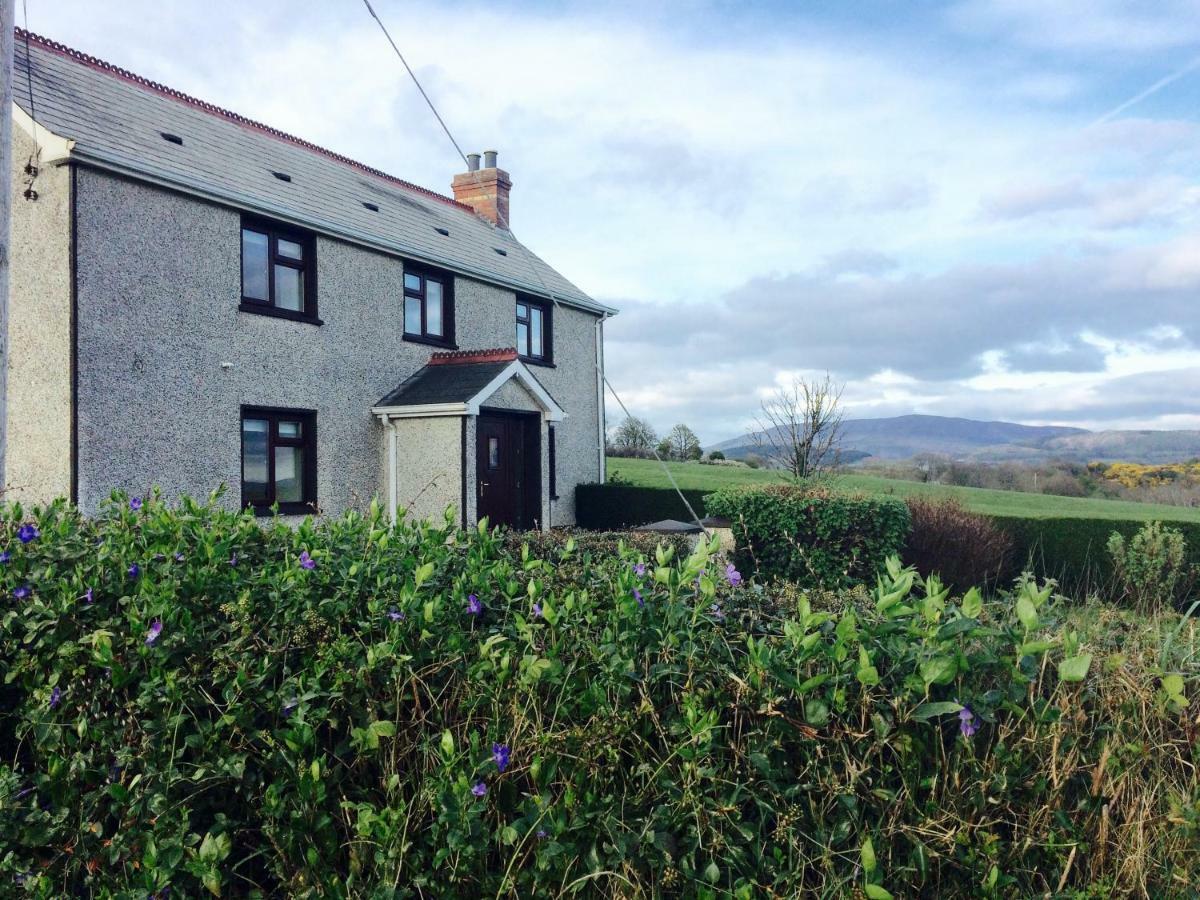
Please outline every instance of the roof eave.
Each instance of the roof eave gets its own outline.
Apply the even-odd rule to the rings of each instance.
[[[545,287],[513,280],[419,251],[398,242],[384,241],[367,233],[309,217],[301,216],[286,208],[263,202],[257,198],[217,188],[199,179],[183,178],[137,161],[85,147],[71,141],[70,157],[72,161],[214,202],[267,216],[271,218],[371,249],[411,259],[514,290],[540,297],[596,315],[612,316],[617,314],[617,310],[583,296],[573,297],[556,294]]]

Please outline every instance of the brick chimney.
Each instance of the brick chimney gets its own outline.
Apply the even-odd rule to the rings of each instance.
[[[468,172],[453,176],[452,187],[455,200],[471,207],[481,216],[496,225],[507,229],[509,225],[509,196],[512,184],[508,173],[497,167],[497,151],[485,151],[483,155],[483,166],[480,168],[480,155],[475,153],[467,154]]]

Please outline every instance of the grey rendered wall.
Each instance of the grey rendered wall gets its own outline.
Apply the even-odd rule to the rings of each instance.
[[[13,149],[9,340],[7,455],[5,478],[8,498],[28,503],[70,496],[71,411],[70,302],[70,170],[65,166],[43,166],[36,180],[37,201],[24,200],[24,168],[33,150],[33,140],[14,122]]]
[[[139,492],[156,483],[168,495],[204,495],[224,482],[227,506],[238,506],[240,478],[240,410],[241,404],[316,409],[318,422],[318,503],[327,512],[365,506],[374,495],[386,499],[386,432],[369,410],[381,397],[428,361],[432,348],[403,340],[400,293],[402,261],[329,239],[317,238],[319,326],[240,312],[240,213],[99,172],[79,169],[76,184],[79,378],[79,500],[89,512],[115,487]],[[556,369],[533,367],[536,376],[570,415],[558,440],[560,500],[553,511],[553,524],[573,523],[573,484],[598,478],[593,315],[562,308],[554,316]],[[466,278],[455,278],[456,338],[461,349],[513,346],[514,294]]]
[[[405,509],[409,518],[432,519],[439,524],[447,507],[452,506],[456,511],[456,521],[460,520],[462,503],[462,438],[463,418],[458,416],[403,419],[396,420],[399,451],[397,461],[398,506]]]

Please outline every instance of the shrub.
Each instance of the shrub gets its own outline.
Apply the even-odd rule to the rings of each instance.
[[[1113,532],[1108,540],[1107,549],[1113,561],[1115,574],[1124,596],[1139,610],[1145,611],[1174,605],[1183,583],[1192,581],[1186,559],[1186,544],[1182,533],[1178,529],[1166,528],[1159,522],[1147,522],[1128,542],[1120,532]]]
[[[708,455],[709,460],[718,461],[724,461],[726,458],[725,454],[719,450],[713,450]]]
[[[59,504],[33,513],[1,507],[0,652],[0,883],[31,896],[293,896],[319,897],[658,896],[1028,896],[1069,891],[1163,896],[1184,894],[1200,875],[1200,796],[1184,705],[1196,675],[1195,656],[1121,628],[1113,610],[1097,632],[1123,659],[1100,666],[1046,588],[1025,580],[1014,597],[986,604],[973,592],[960,599],[893,561],[873,589],[835,596],[827,610],[792,592],[774,616],[759,587],[735,587],[705,545],[687,559],[622,551],[573,566],[579,544],[512,540],[498,533],[386,521],[378,509],[291,528],[184,501],[178,509],[117,498],[95,521]]]
[[[704,501],[709,514],[730,519],[736,543],[735,560],[740,568],[763,576],[787,579],[806,586],[839,587],[872,580],[886,558],[901,551],[909,526],[908,510],[902,500],[846,494],[792,485],[772,485],[764,487],[731,489],[709,494]]]
[[[955,499],[935,500],[923,497],[913,496],[906,499],[911,523],[903,555],[906,562],[914,566],[925,576],[937,572],[946,583],[960,591],[976,585],[994,585],[1007,574],[1013,547],[1012,537],[993,523],[988,517],[968,511]]]
[[[576,522],[582,528],[603,531],[620,530],[666,519],[690,521],[692,516],[673,488],[638,487],[625,483],[617,483],[610,479],[609,483],[580,485],[576,487]],[[704,501],[705,490],[683,490],[684,494],[698,516],[706,516]]]

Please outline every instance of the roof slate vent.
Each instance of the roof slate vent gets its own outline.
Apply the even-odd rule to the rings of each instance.
[[[504,256],[508,255],[507,251],[501,248],[494,247],[493,250],[499,255]]]
[[[435,231],[440,234],[444,236],[449,236],[450,233],[449,230],[443,227],[435,227]]]
[[[365,208],[374,212],[379,212],[379,206],[374,203],[363,201],[362,204]]]
[[[173,133],[164,132],[160,132],[162,138],[168,142],[178,145],[183,145],[183,138]]]
[[[287,182],[291,182],[292,178],[289,174],[277,171],[272,171],[272,175],[276,178],[282,181]]]

